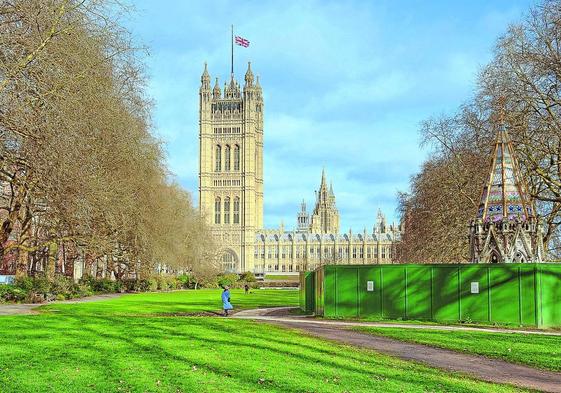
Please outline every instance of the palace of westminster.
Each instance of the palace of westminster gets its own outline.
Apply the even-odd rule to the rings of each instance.
[[[258,76],[255,80],[249,63],[244,82],[243,90],[233,76],[221,91],[217,78],[213,88],[206,64],[201,78],[200,97],[200,140],[199,201],[201,212],[206,218],[214,236],[221,245],[223,266],[226,271],[239,272],[249,271],[259,274],[270,272],[293,272],[312,269],[322,264],[337,263],[351,264],[378,263],[389,263],[395,258],[396,246],[401,236],[401,228],[395,225],[387,225],[384,215],[378,210],[377,221],[371,233],[365,230],[360,233],[339,234],[339,215],[332,186],[327,186],[326,176],[323,171],[313,211],[310,216],[306,210],[306,203],[302,202],[295,229],[291,231],[285,231],[282,224],[279,229],[263,229],[263,136],[264,128],[263,113],[264,107],[262,91]]]
[[[200,208],[221,248],[221,260],[226,271],[239,272],[250,271],[258,275],[269,272],[295,272],[314,269],[322,264],[357,264],[388,263],[397,262],[397,250],[406,229],[401,225],[387,225],[384,215],[379,211],[372,231],[339,233],[339,216],[332,186],[328,185],[323,171],[314,207],[310,216],[303,201],[297,216],[295,229],[286,232],[282,224],[279,229],[263,229],[263,98],[259,78],[255,79],[249,63],[242,90],[233,75],[221,91],[217,79],[213,88],[205,63],[200,90],[200,161],[199,186]],[[486,183],[483,187],[478,211],[469,226],[468,234],[471,263],[540,262],[544,260],[543,227],[520,170],[504,118],[504,104],[500,104],[495,115],[496,140],[490,155],[491,161]]]

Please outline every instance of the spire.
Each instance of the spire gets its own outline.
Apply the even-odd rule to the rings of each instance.
[[[497,135],[492,155],[492,160],[487,182],[483,188],[477,218],[485,222],[492,222],[517,219],[523,222],[535,216],[533,205],[521,175],[513,146],[507,131],[504,119],[504,109],[502,105],[496,118]]]
[[[248,62],[248,68],[245,75],[245,79],[246,85],[247,87],[251,87],[253,85],[254,77],[251,68],[251,62]]]
[[[308,232],[310,227],[309,222],[309,216],[307,212],[306,211],[306,204],[304,200],[302,200],[301,206],[301,210],[298,214],[297,217],[297,232],[301,233],[306,232]]]
[[[312,213],[311,224],[311,229],[313,233],[338,233],[339,229],[339,215],[336,206],[332,186],[328,189],[326,177],[325,169],[323,167],[320,186],[316,193],[316,203]]]
[[[385,233],[386,229],[386,219],[380,208],[379,208],[377,213],[376,226],[375,232],[380,233]]]
[[[224,94],[223,94],[225,99],[235,99],[240,98],[240,87],[238,83],[234,78],[233,73],[229,82],[230,83],[225,82],[224,87]]]
[[[497,100],[495,111],[492,119],[496,132],[496,137],[491,157],[491,163],[486,182],[483,188],[479,207],[476,219],[470,223],[470,258],[473,263],[537,262],[541,262],[544,258],[543,235],[542,228],[526,186],[520,172],[514,148],[507,131],[507,124],[505,120],[505,100],[503,96]]]
[[[214,99],[219,99],[221,96],[221,91],[219,85],[218,78],[216,78],[215,81],[215,85],[213,89],[213,95]]]
[[[330,196],[334,197],[333,185],[332,181],[330,181],[330,185],[329,190]]]
[[[328,199],[328,193],[327,184],[326,180],[325,169],[322,169],[322,176],[320,186],[318,192],[318,201],[321,203],[327,203]]]
[[[203,73],[201,77],[201,81],[202,85],[206,85],[210,86],[210,75],[209,75],[207,67],[207,63],[205,61],[204,65],[204,69]]]
[[[261,90],[260,82],[260,78],[258,74],[256,77],[256,88],[260,90]]]

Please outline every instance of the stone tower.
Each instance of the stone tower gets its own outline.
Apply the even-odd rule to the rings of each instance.
[[[373,232],[379,234],[386,233],[387,228],[386,219],[385,215],[382,213],[381,209],[378,209],[376,221],[376,224],[374,228]]]
[[[222,262],[225,270],[236,272],[253,271],[253,252],[256,230],[263,227],[263,101],[259,78],[255,80],[249,62],[245,78],[245,83],[242,90],[232,74],[229,81],[221,92],[217,77],[212,90],[206,63],[201,77],[199,122],[200,126],[199,189],[199,204],[201,212],[211,228],[213,235],[221,246]]]
[[[476,263],[529,262],[541,262],[543,258],[543,238],[541,224],[520,172],[512,143],[501,118],[493,152],[490,173],[484,186],[476,219],[470,223],[470,246],[471,262]]]
[[[297,231],[298,233],[302,233],[309,232],[310,228],[310,220],[309,215],[307,212],[306,204],[304,200],[303,200],[301,204],[301,209],[297,216]]]
[[[322,177],[319,190],[316,193],[316,204],[312,215],[310,228],[312,233],[323,234],[337,234],[339,231],[339,214],[335,202],[335,198],[332,185],[328,189],[324,169],[322,172]]]

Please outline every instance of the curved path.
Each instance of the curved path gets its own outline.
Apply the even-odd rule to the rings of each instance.
[[[509,332],[527,334],[538,334],[561,335],[556,332],[523,331],[503,329],[486,329],[451,326],[347,322],[323,320],[317,320],[309,317],[295,316],[290,316],[289,311],[290,307],[239,311],[233,318],[250,319],[264,321],[302,330],[312,335],[341,343],[370,349],[406,360],[420,362],[430,366],[461,373],[467,374],[478,379],[495,383],[511,384],[519,387],[548,392],[561,392],[561,373],[540,370],[499,360],[476,355],[471,355],[425,345],[404,342],[384,337],[376,336],[345,329],[354,326],[396,327],[448,330],[470,330],[496,332]]]
[[[52,304],[67,304],[82,303],[93,302],[97,301],[106,300],[119,297],[124,294],[111,294],[97,295],[81,298],[69,300],[59,301],[55,301],[47,303],[21,304],[0,304],[0,316],[13,315],[37,314],[38,313],[35,309],[43,305]]]

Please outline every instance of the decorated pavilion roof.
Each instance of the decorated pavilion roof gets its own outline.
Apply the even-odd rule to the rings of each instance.
[[[493,222],[505,220],[516,220],[525,221],[530,217],[535,215],[533,206],[525,184],[521,176],[512,143],[506,130],[503,128],[499,130],[493,152],[492,160],[489,177],[483,189],[477,217],[485,222],[491,221]]]

